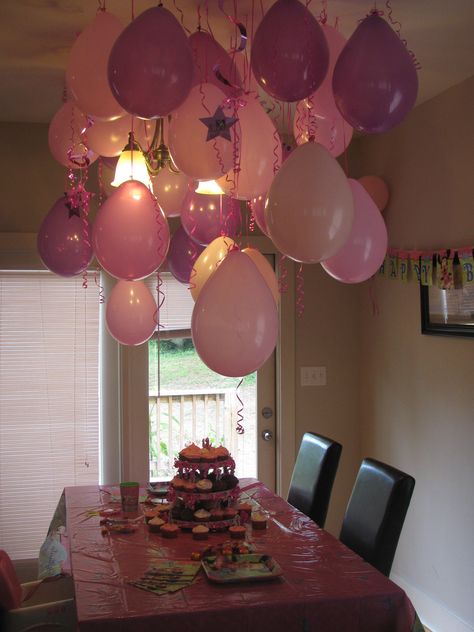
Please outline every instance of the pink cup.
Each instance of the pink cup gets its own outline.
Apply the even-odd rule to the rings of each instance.
[[[124,482],[120,483],[120,487],[122,510],[125,514],[126,513],[138,512],[139,493],[139,483],[135,482]]]

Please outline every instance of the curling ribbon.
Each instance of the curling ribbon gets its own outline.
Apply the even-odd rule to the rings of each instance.
[[[244,434],[245,430],[242,424],[244,420],[243,412],[244,406],[243,402],[239,394],[239,389],[242,384],[243,379],[242,377],[235,391],[236,397],[239,402],[240,406],[237,411],[237,419],[236,432],[240,435]]]

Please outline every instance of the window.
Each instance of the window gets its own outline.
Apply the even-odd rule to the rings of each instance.
[[[99,304],[96,288],[92,286],[86,290],[82,286],[82,278],[61,278],[49,272],[0,272],[0,546],[16,559],[36,557],[64,486],[99,483],[99,392],[98,383],[99,361]]]

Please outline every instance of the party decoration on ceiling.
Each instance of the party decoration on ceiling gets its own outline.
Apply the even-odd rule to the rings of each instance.
[[[212,141],[207,142],[207,129],[200,119],[210,117],[224,102],[226,98],[224,93],[211,83],[196,86],[192,89],[184,103],[172,112],[169,128],[169,145],[172,157],[178,169],[190,177],[200,180],[212,180],[218,178],[228,172],[234,165],[235,125],[230,128],[231,142],[219,136]],[[223,109],[232,115],[233,109]]]
[[[309,10],[298,0],[277,0],[265,14],[256,31],[252,45],[251,63],[253,72],[260,85],[268,94],[280,100],[291,102],[306,98],[320,86],[327,73],[329,61],[329,53],[328,46],[321,27]]]
[[[227,117],[224,112],[221,106],[218,106],[213,116],[200,118],[200,121],[208,128],[206,139],[207,142],[218,137],[224,138],[230,142],[232,139],[230,133],[230,128],[236,123],[237,119],[236,117]]]
[[[192,297],[196,302],[204,285],[228,254],[231,251],[239,248],[236,244],[230,237],[224,236],[220,236],[211,242],[196,259],[190,279],[190,289]]]
[[[205,83],[211,83],[220,89],[228,96],[232,96],[241,87],[242,79],[233,60],[226,51],[214,38],[211,34],[202,30],[198,30],[190,35],[189,40],[193,56],[194,67],[193,86]]]
[[[168,269],[175,278],[182,283],[189,283],[194,263],[198,257],[203,251],[205,247],[198,244],[190,238],[182,226],[178,226],[171,239],[167,257]]]
[[[168,250],[170,237],[168,224],[164,215],[149,190],[141,183],[134,181],[126,181],[104,203],[99,209],[93,228],[93,245],[96,256],[101,266],[114,277],[126,280],[137,280],[145,278],[158,269],[165,259]]]
[[[283,165],[275,177],[268,193],[265,211],[265,216],[269,235],[279,250],[292,259],[305,263],[317,263],[334,255],[342,246],[349,236],[353,218],[353,202],[351,190],[347,179],[342,169],[337,162],[323,146],[317,143],[310,142],[296,148]]]
[[[372,199],[362,185],[354,179],[348,179],[351,188],[354,202],[354,217],[351,230],[348,238],[343,245],[335,255],[321,262],[323,269],[334,278],[345,283],[359,283],[368,279],[375,274],[384,260],[387,248],[387,230],[381,214]]]
[[[124,111],[113,95],[108,83],[108,60],[113,45],[123,29],[123,24],[116,16],[104,10],[99,10],[94,19],[80,34],[72,47],[66,71],[66,82],[75,102],[81,111],[98,120],[113,120],[124,115]]]
[[[142,118],[154,118],[166,116],[181,105],[186,98],[191,87],[194,72],[191,48],[183,29],[173,14],[162,6],[157,6],[146,10],[131,22],[118,37],[109,56],[108,69],[108,78],[113,95],[119,103],[127,112]]]
[[[268,228],[266,222],[265,216],[265,212],[266,194],[261,194],[251,198],[248,203],[249,207],[254,218],[258,226],[264,235],[268,236]]]
[[[241,217],[239,201],[224,195],[210,195],[189,191],[183,203],[180,216],[182,225],[189,237],[199,244],[206,245],[221,235],[236,237],[241,231]]]
[[[175,217],[179,216],[185,199],[189,191],[195,188],[193,179],[181,172],[175,172],[168,169],[162,169],[152,179],[153,192],[160,206],[167,217]]]
[[[370,175],[368,176],[364,176],[358,179],[359,182],[369,194],[380,211],[384,211],[389,201],[390,196],[388,187],[385,181],[381,177]]]
[[[93,254],[91,243],[90,226],[87,217],[88,194],[84,196],[74,198],[72,191],[58,199],[42,221],[37,236],[37,248],[40,256],[46,267],[54,273],[66,277],[74,276],[86,270],[92,260]]]
[[[55,160],[61,164],[71,169],[85,168],[96,160],[98,155],[90,149],[87,144],[86,134],[90,124],[86,116],[71,102],[67,100],[55,114],[49,125],[48,134],[48,142],[50,151]]]
[[[156,319],[157,306],[155,300],[143,281],[131,281],[119,280],[114,287],[107,300],[106,309],[106,325],[111,335],[121,344],[134,346],[142,344],[151,338],[157,326]]]
[[[417,74],[413,60],[403,42],[382,17],[375,12],[363,20],[349,39],[338,59],[333,73],[333,88],[336,104],[343,117],[353,128],[365,133],[380,133],[387,132],[402,122],[415,104],[418,88]]]
[[[267,284],[275,300],[278,305],[280,296],[279,292],[278,281],[276,276],[274,270],[267,259],[257,248],[247,247],[241,251],[248,256],[249,256],[259,271]]]
[[[105,121],[95,120],[87,131],[87,135],[88,147],[98,154],[103,157],[114,157],[119,156],[128,141],[129,133],[133,129],[135,139],[141,147],[146,148],[150,145],[153,135],[155,126],[154,121],[145,121],[140,119],[136,119],[129,115],[125,115],[112,121]]]
[[[259,369],[270,356],[276,346],[278,335],[278,313],[273,295],[263,277],[249,256],[236,250],[228,253],[217,269],[204,285],[194,307],[191,328],[194,345],[203,362],[212,370],[222,375],[230,377],[241,377]]]
[[[244,200],[250,199],[269,189],[275,173],[281,167],[282,157],[281,139],[271,119],[265,112],[255,95],[249,94],[240,100],[240,106],[238,110],[238,133],[240,140],[240,145],[235,154],[234,170],[217,181],[225,192],[233,197]]]

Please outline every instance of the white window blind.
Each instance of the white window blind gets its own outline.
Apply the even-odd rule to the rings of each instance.
[[[62,278],[47,272],[0,272],[0,546],[14,559],[37,557],[64,486],[99,483],[99,388],[98,381],[99,359],[99,304],[97,289],[92,283],[87,290],[82,287],[82,278]]]
[[[168,272],[160,272],[162,283],[160,290],[164,294],[165,298],[161,308],[159,317],[160,325],[160,330],[164,331],[183,330],[189,330],[191,326],[191,319],[194,306],[194,301],[187,284],[180,283]],[[146,285],[157,301],[157,281],[156,276],[151,276],[146,279]]]

